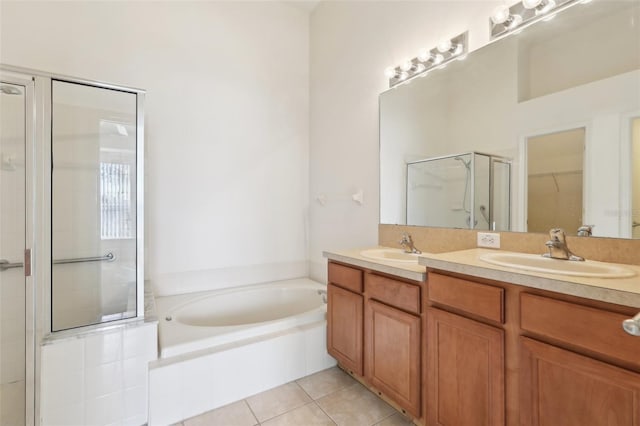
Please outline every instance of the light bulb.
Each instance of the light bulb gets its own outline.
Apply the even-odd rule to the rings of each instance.
[[[527,9],[532,9],[538,6],[542,1],[543,0],[522,0],[522,5]]]
[[[387,67],[384,72],[384,75],[389,79],[395,78],[397,74],[395,68],[393,67]]]
[[[511,15],[507,23],[505,23],[507,27],[507,28],[511,29],[515,28],[521,24],[523,20],[523,19],[521,15],[514,14],[516,15]]]
[[[510,15],[510,13],[509,9],[506,5],[502,5],[502,6],[497,7],[494,11],[491,17],[492,22],[495,24],[501,24],[505,22],[509,19]]]
[[[404,71],[410,71],[413,66],[413,64],[411,60],[405,60],[400,66],[401,70]]]
[[[423,72],[426,68],[422,63],[421,63],[416,66],[415,73],[419,73]]]
[[[434,64],[437,65],[443,62],[444,58],[441,54],[437,54],[433,56],[433,60],[432,58]]]
[[[548,12],[552,9],[555,8],[556,4],[554,0],[546,0],[545,4],[540,7],[539,6],[536,10],[536,14],[544,14]]]
[[[400,73],[399,77],[398,77],[400,81],[403,81],[407,79],[408,77],[408,73],[404,71]]]
[[[444,53],[450,50],[452,46],[451,40],[449,39],[444,39],[440,41],[437,46],[437,49],[440,53]]]
[[[452,55],[455,56],[456,56],[462,53],[464,49],[464,47],[463,45],[459,43],[454,46],[453,49],[450,49]]]
[[[431,55],[430,51],[426,49],[422,49],[418,52],[417,59],[421,62],[426,62],[430,59]]]

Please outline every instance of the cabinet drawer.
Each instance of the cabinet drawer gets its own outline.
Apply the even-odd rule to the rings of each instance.
[[[344,288],[355,292],[362,293],[363,289],[363,271],[358,269],[353,268],[334,263],[329,263],[328,268],[328,280],[329,282]]]
[[[365,278],[365,289],[368,297],[372,298],[384,303],[412,313],[420,314],[420,288],[419,286],[372,274],[367,274]]]
[[[639,357],[640,349],[640,338],[629,335],[622,328],[621,324],[628,316],[603,310],[532,294],[522,293],[520,297],[521,309],[521,328],[532,333],[567,343],[568,345],[581,348],[636,365],[640,365]]]
[[[434,273],[429,273],[428,280],[428,299],[433,302],[450,307],[500,323],[504,323],[504,289],[475,282]]]

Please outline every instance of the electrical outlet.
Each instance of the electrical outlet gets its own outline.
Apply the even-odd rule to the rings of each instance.
[[[477,247],[496,248],[500,248],[500,233],[493,233],[477,232]]]

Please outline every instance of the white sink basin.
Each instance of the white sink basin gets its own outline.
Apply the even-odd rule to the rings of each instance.
[[[631,277],[637,275],[634,271],[618,265],[588,260],[584,261],[572,261],[548,258],[540,255],[517,253],[507,253],[498,252],[494,253],[488,253],[480,256],[480,260],[491,264],[529,271],[562,275],[569,276],[575,276],[599,278],[622,278]]]
[[[360,254],[364,257],[371,259],[377,260],[398,262],[407,263],[413,263],[417,264],[418,260],[418,254],[410,253],[406,253],[401,249],[369,249],[367,250],[363,250]]]

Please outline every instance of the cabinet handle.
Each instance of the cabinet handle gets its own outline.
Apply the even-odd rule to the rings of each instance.
[[[624,320],[622,324],[623,329],[629,334],[636,336],[640,336],[640,313],[637,314],[637,315],[630,319]]]

